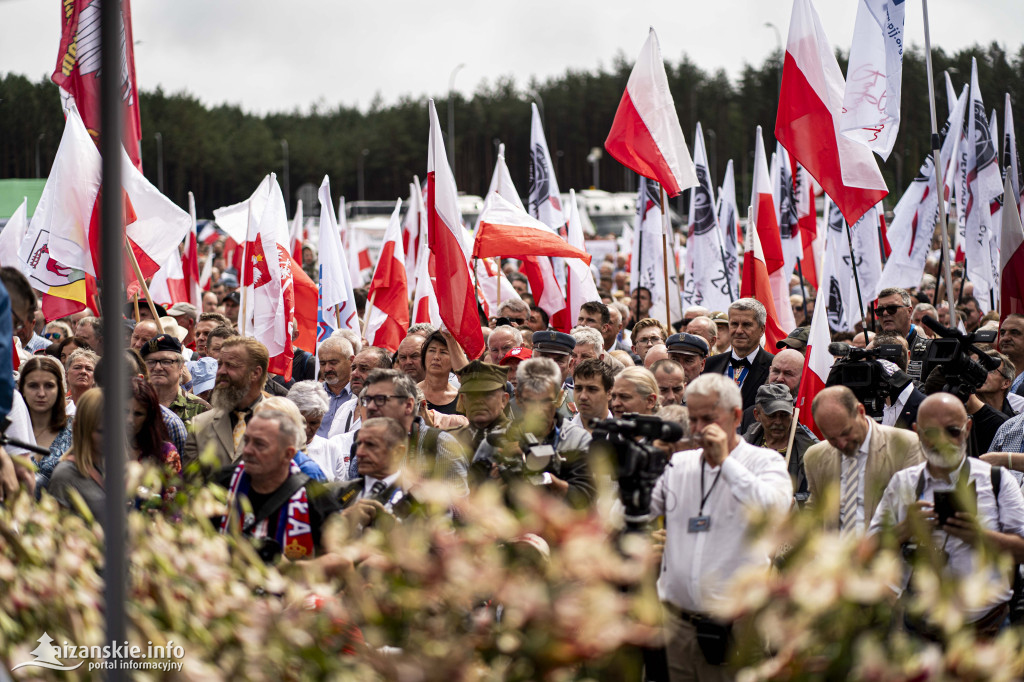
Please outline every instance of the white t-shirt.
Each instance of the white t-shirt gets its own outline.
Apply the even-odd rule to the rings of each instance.
[[[344,480],[348,479],[349,455],[348,449],[344,449],[338,439],[328,439],[314,434],[313,439],[306,445],[306,453],[323,471],[328,481]]]

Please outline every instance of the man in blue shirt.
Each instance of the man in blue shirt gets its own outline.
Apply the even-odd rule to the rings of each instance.
[[[320,367],[324,381],[323,385],[328,394],[329,405],[317,434],[326,438],[330,432],[335,415],[341,406],[353,398],[349,385],[351,376],[352,363],[354,355],[351,343],[346,338],[331,336],[321,344],[318,351]]]

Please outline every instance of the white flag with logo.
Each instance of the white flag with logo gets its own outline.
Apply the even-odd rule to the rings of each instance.
[[[714,311],[726,311],[732,301],[731,285],[724,260],[724,247],[716,213],[713,187],[708,169],[708,162],[701,124],[698,121],[694,141],[694,161],[698,184],[690,190],[690,204],[683,302],[683,306],[702,306]]]

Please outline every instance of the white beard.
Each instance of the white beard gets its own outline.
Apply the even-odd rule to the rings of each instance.
[[[961,463],[966,455],[967,450],[967,446],[966,442],[955,447],[948,445],[943,446],[941,449],[934,449],[925,445],[922,441],[921,446],[922,453],[927,462],[933,466],[946,470],[952,470],[957,468]]]

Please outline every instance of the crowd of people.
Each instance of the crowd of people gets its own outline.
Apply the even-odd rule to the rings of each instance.
[[[643,415],[681,424],[685,436],[677,443],[656,442],[670,463],[653,488],[651,514],[663,520],[651,527],[663,553],[657,591],[666,611],[667,673],[651,658],[647,675],[653,679],[730,679],[721,649],[728,647],[728,628],[713,618],[713,607],[740,568],[771,565],[772,556],[751,538],[752,511],[819,514],[825,528],[879,544],[892,532],[904,546],[931,542],[945,551],[951,576],[985,573],[996,588],[989,602],[966,616],[979,635],[993,635],[1008,623],[1013,579],[982,562],[981,544],[990,544],[1021,562],[1024,554],[1024,315],[982,316],[968,294],[959,311],[966,329],[995,328],[997,342],[974,350],[1000,360],[980,387],[960,397],[942,391],[943,381],[919,374],[934,333],[919,323],[924,314],[936,316],[934,280],[915,290],[885,289],[874,304],[874,330],[834,334],[833,340],[863,346],[899,346],[897,365],[910,381],[874,416],[844,384],[826,387],[809,404],[819,436],[796,418],[812,308],[796,295],[792,307],[802,325],[772,349],[765,345],[766,309],[757,299],[741,298],[720,312],[692,306],[670,328],[650,316],[650,291],[624,290],[623,263],[601,263],[601,300],[584,303],[570,332],[549,329],[547,314],[532,302],[525,277],[509,277],[522,298],[505,301],[482,326],[486,347],[480,357],[469,357],[448,331],[415,323],[394,351],[372,346],[352,331],[338,331],[320,344],[316,357],[296,349],[291,381],[268,373],[269,351],[256,339],[237,334],[238,279],[224,275],[203,297],[202,311],[184,302],[151,311],[147,302],[118,311],[128,349],[120,359],[105,355],[101,320],[88,311],[46,324],[28,281],[11,267],[0,270],[0,279],[10,295],[16,351],[16,388],[7,436],[48,449],[48,455],[32,454],[34,472],[11,465],[12,445],[0,460],[4,498],[24,489],[103,518],[104,462],[116,446],[103,439],[100,363],[121,362],[129,379],[125,455],[162,466],[171,482],[191,478],[223,485],[230,504],[218,527],[250,536],[266,561],[312,559],[329,571],[341,565],[322,531],[331,518],[344,519],[356,533],[386,516],[399,520],[417,509],[421,498],[444,491],[444,511],[456,521],[473,488],[491,483],[510,489],[519,483],[535,485],[576,509],[596,506],[601,479],[616,476],[615,465],[596,461],[589,451],[595,428]],[[976,503],[949,510],[940,500],[969,486]],[[924,638],[937,636],[927,624],[908,620],[905,628]],[[621,506],[604,509],[610,524],[621,524]],[[923,522],[929,537],[913,537]]]

